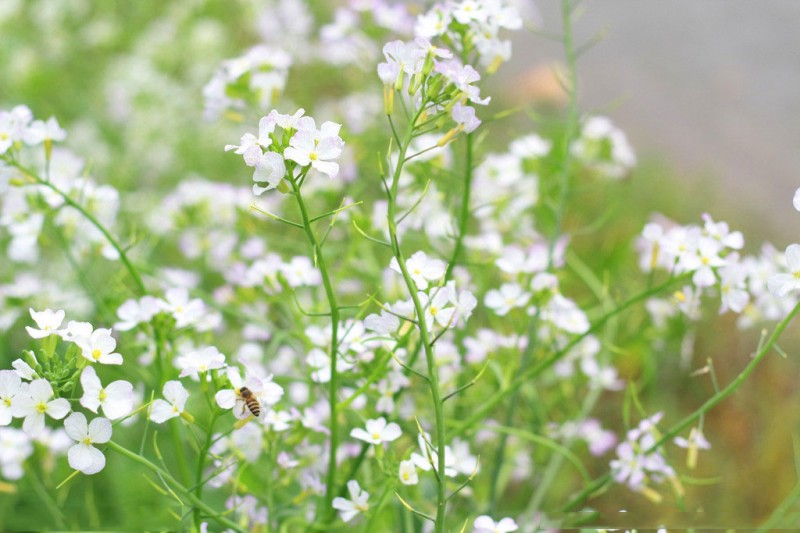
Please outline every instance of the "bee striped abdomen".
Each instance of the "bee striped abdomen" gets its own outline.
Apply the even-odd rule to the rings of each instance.
[[[260,405],[257,398],[255,396],[247,387],[243,387],[239,390],[239,394],[243,401],[246,407],[254,416],[258,418],[261,412]]]

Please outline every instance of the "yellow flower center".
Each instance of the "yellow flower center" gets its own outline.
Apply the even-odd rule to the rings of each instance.
[[[371,435],[372,439],[375,440],[381,440],[381,436],[379,433],[373,432]]]
[[[319,159],[317,154],[315,153],[317,152],[311,152],[309,155],[309,159],[312,161],[316,161]]]
[[[436,306],[431,306],[430,308],[430,312],[432,316],[436,316],[439,310],[438,309]]]
[[[36,405],[36,410],[40,413],[44,414],[46,411],[47,407],[46,403],[42,402],[40,402],[40,403]]]
[[[3,403],[6,407],[10,407],[11,405],[11,400],[7,398],[5,398],[4,400],[3,398]]]
[[[83,439],[82,439],[81,443],[85,444],[86,445],[91,445],[92,443],[91,439],[88,436]]]
[[[107,398],[107,394],[104,389],[101,388],[99,395],[99,399],[101,402],[105,400]]]
[[[100,360],[99,359],[102,355],[102,354],[101,350],[97,349],[94,349],[91,353],[92,357],[96,360]]]

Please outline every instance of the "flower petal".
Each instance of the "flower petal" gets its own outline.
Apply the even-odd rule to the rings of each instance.
[[[61,398],[50,401],[47,403],[46,412],[48,415],[57,420],[59,420],[63,418],[70,412],[71,408],[68,400]]]
[[[180,414],[173,409],[173,405],[164,400],[158,399],[153,402],[150,415],[150,420],[157,423],[162,423]]]
[[[96,418],[89,423],[88,430],[88,435],[93,443],[104,443],[109,441],[112,435],[112,426],[110,421],[106,418]]]

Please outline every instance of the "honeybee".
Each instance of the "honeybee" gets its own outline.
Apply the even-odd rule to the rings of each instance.
[[[257,398],[249,388],[245,387],[241,387],[238,392],[239,397],[242,399],[244,404],[242,410],[242,414],[245,414],[245,409],[249,410],[257,419],[260,416],[261,410],[259,402]]]

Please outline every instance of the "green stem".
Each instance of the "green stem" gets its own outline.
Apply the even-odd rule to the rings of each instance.
[[[208,429],[206,436],[205,442],[198,455],[197,465],[195,473],[195,485],[194,492],[197,499],[202,499],[202,493],[204,485],[203,480],[203,476],[207,455],[212,443],[213,428],[217,418],[217,413],[215,410],[212,414]],[[199,510],[195,508],[194,518],[196,527],[199,528],[200,524],[200,519]]]
[[[800,302],[790,312],[776,327],[769,339],[764,343],[741,373],[726,386],[703,403],[698,409],[670,428],[648,449],[644,453],[651,453],[681,432],[692,425],[706,413],[734,392],[752,373],[761,361],[770,352],[785,329],[800,311]],[[578,506],[588,497],[611,481],[611,475],[607,473],[593,481],[565,506],[564,510],[568,511]]]
[[[425,319],[425,308],[420,301],[417,288],[407,268],[404,256],[401,249],[397,233],[396,221],[397,209],[397,201],[400,177],[402,171],[407,150],[412,140],[415,129],[415,124],[425,107],[424,101],[409,123],[404,137],[399,149],[396,166],[393,175],[388,202],[388,214],[387,218],[392,249],[413,302],[417,318],[417,325],[420,336],[420,340],[426,356],[428,376],[436,423],[437,470],[438,474],[437,505],[435,532],[441,533],[445,532],[446,503],[447,499],[445,474],[445,456],[446,434],[443,405],[439,388],[439,381],[433,347]]]
[[[191,491],[181,484],[167,472],[147,459],[112,441],[108,441],[107,447],[119,454],[140,464],[159,476],[174,489],[182,495],[201,511],[209,518],[214,520],[222,526],[241,533],[245,533],[245,530],[235,523],[213,509],[200,499]]]
[[[99,231],[100,231],[120,256],[120,259],[133,279],[139,294],[143,296],[147,292],[143,281],[137,270],[130,261],[124,249],[103,225],[89,212],[67,194],[48,181],[42,178],[32,171],[12,160],[6,160],[6,161],[39,184],[44,186],[50,189],[61,197],[66,204],[74,208]]]
[[[337,365],[339,340],[338,336],[339,318],[339,308],[331,279],[320,244],[315,235],[311,226],[311,221],[297,181],[293,176],[289,174],[288,179],[292,187],[301,214],[304,230],[313,251],[313,259],[321,274],[324,288],[330,309],[331,327],[331,343],[330,347],[331,373],[329,388],[330,429],[330,441],[329,460],[326,481],[325,506],[322,513],[327,519],[333,516],[332,502],[336,491],[336,454],[338,446],[338,401],[337,394],[338,378]]]
[[[458,232],[455,244],[451,258],[448,263],[445,275],[445,281],[451,278],[453,270],[458,263],[463,247],[463,241],[466,234],[469,220],[471,196],[471,188],[473,173],[473,135],[470,133],[466,135],[466,163],[463,188],[460,209],[458,225]]]

